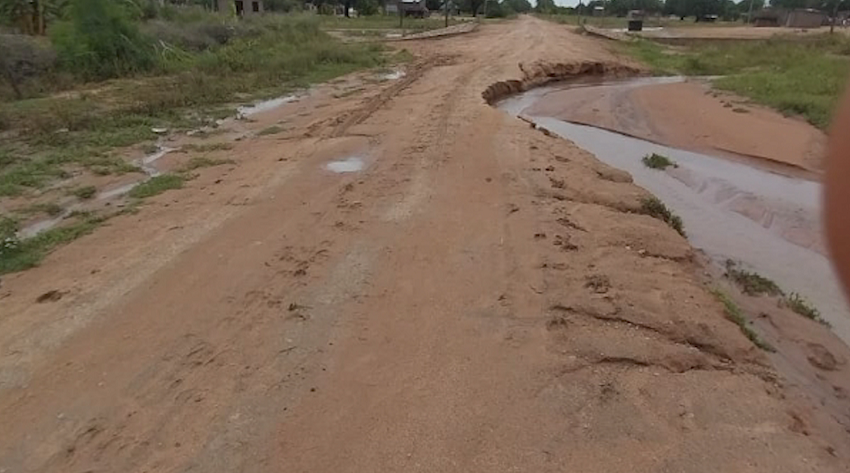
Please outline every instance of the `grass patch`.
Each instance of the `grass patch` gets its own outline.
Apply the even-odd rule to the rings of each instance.
[[[180,150],[182,152],[192,152],[207,153],[217,151],[231,150],[233,148],[233,144],[225,142],[219,142],[221,143],[197,144],[187,144],[182,146]]]
[[[677,167],[679,166],[674,162],[665,156],[654,153],[650,154],[642,158],[643,164],[648,167],[654,169],[659,169],[663,170],[670,166]]]
[[[684,237],[686,236],[681,218],[666,207],[666,205],[657,198],[653,196],[642,199],[641,204],[641,211],[642,213],[658,219],[666,223]]]
[[[184,166],[183,171],[190,171],[202,168],[214,167],[215,166],[230,164],[235,164],[235,161],[228,159],[216,159],[204,157],[195,157],[190,159],[188,163]]]
[[[726,268],[725,276],[741,288],[742,292],[748,295],[754,296],[766,294],[772,296],[784,296],[784,291],[773,281],[759,274],[740,269],[734,261],[727,259],[725,264]]]
[[[773,352],[777,351],[774,347],[762,339],[749,325],[746,318],[737,305],[724,293],[718,289],[713,289],[712,292],[723,305],[726,318],[738,325],[741,331],[751,342],[764,351]]]
[[[0,247],[0,274],[22,271],[37,266],[53,249],[90,233],[107,219],[93,214],[78,214],[73,218],[71,223],[45,231],[33,237],[21,240],[11,237],[4,238],[4,243]]]
[[[271,126],[257,132],[257,136],[264,136],[271,135],[283,132],[284,130],[285,129],[280,126],[276,125]]]
[[[32,205],[24,209],[22,212],[24,215],[45,214],[51,217],[56,217],[60,215],[64,212],[64,208],[56,202],[50,202],[48,203],[41,203]]]
[[[652,67],[657,74],[722,75],[713,82],[716,88],[730,91],[790,115],[800,115],[817,128],[826,129],[850,72],[850,39],[844,35],[823,34],[803,37],[784,36],[763,40],[743,40],[693,46],[689,48],[673,50],[647,40],[641,40],[622,45],[623,51]]]
[[[96,187],[92,185],[80,187],[73,189],[68,193],[82,200],[92,199],[97,193]]]
[[[794,312],[807,318],[820,323],[828,327],[832,326],[828,321],[824,320],[818,310],[796,293],[792,293],[783,300],[784,304]]]
[[[0,153],[0,197],[20,195],[68,176],[70,170],[82,168],[99,175],[138,171],[134,167],[109,154],[110,150],[152,142],[158,138],[153,128],[165,128],[176,133],[209,125],[213,119],[233,115],[232,104],[258,97],[271,97],[364,68],[382,66],[392,61],[382,45],[365,43],[343,44],[321,30],[323,18],[311,15],[269,15],[232,23],[216,15],[204,17],[227,38],[192,50],[179,42],[187,38],[180,35],[169,42],[169,50],[160,52],[156,66],[141,77],[131,77],[85,86],[98,92],[54,93],[79,84],[82,78],[73,79],[70,84],[44,84],[38,90],[47,96],[0,102],[0,128],[11,132]],[[171,33],[207,28],[194,23],[169,27]],[[148,144],[142,151],[153,150]]]
[[[169,190],[182,188],[186,178],[177,174],[163,174],[154,177],[140,184],[129,191],[128,197],[140,199],[151,197],[162,193]]]

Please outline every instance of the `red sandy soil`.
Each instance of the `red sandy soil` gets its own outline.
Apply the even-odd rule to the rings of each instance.
[[[236,164],[204,169],[183,188],[150,199],[138,214],[116,217],[105,227],[51,254],[41,267],[3,278],[0,302],[0,472],[515,472],[846,472],[850,455],[846,400],[837,400],[839,416],[821,408],[821,398],[795,395],[794,384],[725,317],[722,306],[703,284],[702,270],[686,240],[659,220],[638,213],[646,191],[570,142],[540,132],[485,103],[482,91],[510,90],[507,80],[535,83],[555,72],[579,71],[583,60],[618,64],[601,43],[534,18],[485,25],[470,35],[403,45],[420,57],[398,82],[371,85],[359,96],[319,92],[242,124],[252,133],[224,154]],[[847,378],[845,348],[819,343],[837,360],[795,363],[796,368]],[[333,174],[325,164],[357,154],[369,164],[361,173]],[[257,137],[256,132],[284,120],[287,132]]]

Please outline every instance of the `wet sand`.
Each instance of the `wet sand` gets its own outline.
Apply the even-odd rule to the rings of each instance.
[[[812,179],[818,179],[826,137],[824,133],[799,119],[784,116],[775,111],[747,103],[742,99],[733,95],[711,90],[704,81],[664,82],[655,84],[649,83],[612,84],[601,87],[553,90],[526,111],[529,115],[543,116],[601,127],[677,148],[723,156],[757,165],[774,172]]]
[[[689,84],[647,85],[656,79],[637,79],[614,85],[596,87],[583,85],[566,90],[561,86],[533,90],[505,101],[499,107],[515,115],[521,115],[589,151],[608,164],[629,172],[637,183],[657,196],[683,219],[689,241],[721,265],[727,259],[744,262],[745,266],[775,280],[789,292],[797,292],[815,304],[843,340],[850,341],[850,320],[845,302],[828,259],[821,230],[819,181],[790,176],[737,161],[717,152],[697,153],[609,131],[605,129],[568,122],[562,119],[544,115],[546,110],[562,109],[562,103],[552,97],[566,97],[581,110],[589,114],[599,112],[597,123],[607,129],[622,130],[632,135],[664,136],[656,129],[664,128],[652,121],[653,113],[647,108],[639,109],[634,101],[618,99],[645,89]],[[663,171],[650,169],[642,164],[641,158],[651,153],[659,153],[672,159],[679,166]],[[776,131],[765,132],[767,137],[781,135]],[[611,104],[613,109],[601,109],[602,104]]]

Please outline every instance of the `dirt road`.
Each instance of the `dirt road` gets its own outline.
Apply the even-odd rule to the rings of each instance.
[[[420,58],[400,80],[367,86],[362,93],[337,93],[334,83],[297,102],[260,115],[245,127],[255,130],[283,121],[286,133],[239,140],[231,155],[238,167],[206,170],[188,188],[161,195],[138,214],[117,218],[107,227],[53,254],[42,267],[4,279],[0,300],[0,472],[113,472],[578,471],[589,472],[846,471],[850,446],[839,417],[815,423],[812,406],[789,397],[764,356],[723,315],[722,308],[699,281],[687,241],[658,220],[632,212],[646,192],[631,183],[628,174],[609,168],[568,142],[544,134],[486,104],[482,92],[490,98],[526,83],[573,72],[626,69],[596,42],[540,20],[525,18],[483,27],[471,35],[405,45]],[[357,172],[336,174],[326,164],[357,157],[345,163]],[[578,66],[581,61],[606,61],[606,65]]]

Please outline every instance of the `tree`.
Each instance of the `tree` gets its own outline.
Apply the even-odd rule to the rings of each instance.
[[[359,15],[363,15],[368,16],[374,15],[378,13],[379,7],[377,0],[356,0],[355,6]]]
[[[16,27],[24,34],[37,35],[44,35],[46,31],[47,23],[52,20],[59,18],[64,10],[66,3],[64,0],[0,0],[0,19],[7,23]]]
[[[504,0],[503,4],[504,3],[513,11],[517,13],[527,13],[532,10],[532,6],[528,0]]]
[[[113,0],[73,0],[70,7],[69,21],[57,23],[51,31],[51,39],[57,51],[60,64],[87,79],[102,79],[122,76],[135,72],[151,69],[155,64],[153,46],[141,35],[136,24],[127,17],[127,13]]]
[[[554,0],[537,0],[537,4],[535,10],[539,13],[543,13],[550,14],[554,12],[557,8],[555,4]]]
[[[478,13],[482,9],[485,0],[459,0],[458,4],[459,10],[464,11],[470,11],[473,17],[477,17]]]

